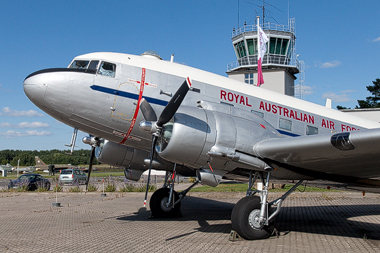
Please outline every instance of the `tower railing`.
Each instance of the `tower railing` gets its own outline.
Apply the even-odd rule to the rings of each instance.
[[[300,68],[299,64],[299,60],[293,57],[291,58],[281,55],[270,54],[266,54],[263,59],[262,64],[263,66],[268,65],[277,65],[281,66],[294,67],[298,69]],[[248,67],[247,66],[257,67],[258,63],[257,55],[253,56],[249,56],[243,57],[238,60],[228,64],[227,67],[227,72],[242,66]]]
[[[262,27],[260,27],[264,30],[274,30],[279,31],[290,32],[295,33],[295,28],[294,21],[293,19],[289,19],[288,25],[283,25],[274,23],[270,23],[270,22],[262,24]],[[234,37],[242,33],[247,32],[257,31],[257,26],[255,25],[244,25],[244,26],[235,30],[235,28],[232,33],[232,37]]]

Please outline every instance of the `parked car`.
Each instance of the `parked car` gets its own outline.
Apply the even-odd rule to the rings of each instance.
[[[29,190],[33,191],[40,187],[43,187],[50,191],[50,181],[42,176],[38,174],[23,174],[17,179],[9,182],[8,187],[8,189],[14,188],[18,188],[24,186],[26,186],[27,190]]]
[[[58,179],[59,183],[68,184],[78,184],[82,183],[86,184],[87,180],[87,175],[82,171],[78,169],[64,169],[66,170],[62,170]]]

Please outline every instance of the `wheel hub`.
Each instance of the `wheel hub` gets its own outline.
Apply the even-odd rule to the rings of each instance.
[[[170,212],[172,209],[172,208],[167,206],[168,201],[168,197],[164,197],[164,199],[163,197],[160,203],[161,209],[166,212]]]
[[[262,227],[262,225],[260,223],[260,209],[255,209],[249,214],[248,221],[249,225],[254,229],[261,229]]]

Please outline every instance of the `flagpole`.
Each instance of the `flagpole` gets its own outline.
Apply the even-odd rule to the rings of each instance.
[[[261,49],[260,51],[260,30],[259,28],[260,16],[255,17],[257,18],[257,23],[256,21],[257,29],[257,86],[260,86],[260,79],[259,66],[260,62],[259,64]]]
[[[257,18],[257,23],[256,21],[257,25],[257,44],[258,58],[257,57],[258,61],[260,57],[260,39],[259,28],[260,16],[255,17]]]

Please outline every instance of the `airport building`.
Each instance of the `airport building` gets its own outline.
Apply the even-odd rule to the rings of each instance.
[[[304,62],[299,60],[296,51],[295,19],[293,18],[288,20],[288,25],[282,25],[270,23],[259,24],[268,38],[267,47],[267,51],[263,57],[262,66],[262,70],[265,83],[260,86],[260,87],[291,96],[296,96],[302,98],[302,87],[304,80]],[[250,85],[257,85],[258,59],[258,39],[257,24],[253,25],[244,24],[242,28],[233,29],[232,36],[232,42],[237,60],[227,65],[227,75],[233,79],[244,82]],[[298,91],[295,87],[296,74],[300,73]]]

